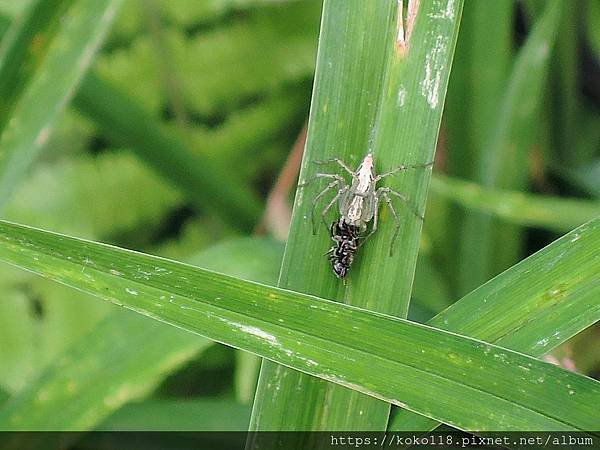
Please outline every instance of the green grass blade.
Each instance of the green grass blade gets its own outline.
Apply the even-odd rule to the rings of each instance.
[[[454,176],[471,180],[476,179],[477,164],[485,143],[486,135],[496,122],[498,110],[503,96],[513,56],[513,37],[515,0],[497,0],[492,2],[467,2],[464,8],[453,67],[450,79],[444,117],[444,130],[446,137],[446,148],[447,172]],[[448,228],[444,223],[443,238],[436,240],[434,252],[445,259],[445,265],[452,272],[449,277],[455,291],[459,290],[457,285],[463,277],[468,276],[460,265],[459,249],[465,239],[470,238],[461,229],[468,213],[457,208],[450,208],[450,218],[444,222],[456,224]],[[425,224],[426,228],[432,225],[431,216]]]
[[[489,214],[513,224],[524,226],[544,228],[555,231],[564,232],[572,229],[600,215],[600,202],[577,199],[571,199],[522,193],[514,191],[501,190],[485,188],[478,184],[454,178],[441,176],[434,176],[430,185],[432,193],[447,199],[467,209]]]
[[[1,14],[0,15],[0,39],[2,39],[5,37],[5,33],[8,31],[11,22],[9,18]]]
[[[0,409],[0,430],[87,430],[95,428],[99,423],[125,403],[143,396],[151,390],[177,367],[208,347],[212,342],[194,335],[156,323],[134,314],[117,310],[79,341],[74,348],[67,351],[36,380],[15,396],[10,403]],[[243,238],[222,243],[206,250],[195,257],[190,261],[215,269],[222,269],[241,277],[263,282],[272,282],[276,275],[281,258],[280,244],[266,239]],[[99,380],[92,384],[88,380]]]
[[[301,179],[309,179],[319,168],[311,162],[338,157],[356,166],[367,152],[378,110],[387,46],[390,39],[389,27],[395,16],[392,2],[363,2],[355,0],[343,3],[328,1],[323,5],[320,39],[307,142]],[[264,360],[262,365],[250,429],[255,430],[299,430],[344,429],[378,430],[386,427],[390,405]],[[314,183],[298,193],[281,273],[279,286],[340,301],[349,295],[335,278],[324,254],[330,248],[330,239],[320,221],[314,237],[311,221],[311,200],[324,186]],[[349,283],[353,292],[357,284],[351,272]],[[372,308],[386,309],[384,305],[371,304]],[[323,406],[326,401],[332,406],[325,412]],[[285,405],[297,405],[292,409]],[[257,440],[253,446],[261,446]]]
[[[495,124],[481,152],[478,181],[485,186],[507,189],[522,189],[526,183],[529,151],[535,139],[538,120],[538,110],[543,98],[543,88],[550,61],[551,52],[560,24],[561,10],[565,4],[559,0],[545,2],[545,11],[537,22],[520,51],[505,89],[505,95]],[[463,275],[460,280],[460,292],[466,292],[486,281],[501,268],[505,268],[508,262],[513,263],[519,252],[521,243],[518,230],[505,224],[499,227],[486,215],[477,214],[469,216],[465,222],[462,233],[466,236],[478,235],[477,239],[465,239],[460,251],[458,273]]]
[[[9,99],[14,106],[4,107],[7,123],[0,138],[0,207],[5,203],[21,176],[38,152],[48,140],[58,116],[70,100],[102,41],[122,0],[75,0],[66,13],[61,16],[54,33],[37,35],[32,30],[36,23],[44,19],[44,11],[35,10],[27,16],[27,21],[13,23],[12,38],[8,40],[10,46],[0,57],[0,72],[10,78],[0,83],[0,90],[4,82],[10,88],[14,83],[27,83],[19,89],[19,98]],[[27,52],[35,48],[39,38],[41,47],[47,46],[40,61],[27,57]],[[25,58],[34,66],[28,68],[34,72],[25,76],[10,67],[19,66]],[[42,9],[49,5],[47,1],[39,1],[34,7]],[[52,2],[59,12],[63,9],[60,3]],[[45,39],[51,37],[51,42],[45,43]]]
[[[600,397],[600,383],[558,367],[501,347],[415,323],[298,293],[244,281],[168,260],[0,221],[0,259],[134,310],[142,314],[251,352],[306,373],[326,379],[463,429],[474,430],[542,430],[593,429],[597,424],[595,413]],[[587,315],[600,311],[597,278],[600,262],[600,222],[599,218],[562,239],[564,256],[577,250],[587,258],[569,271],[561,264],[561,256],[538,270],[542,272],[556,271],[572,277],[572,284],[591,277],[594,296]],[[493,299],[494,290],[486,285],[481,288],[482,306]],[[551,294],[550,303],[562,299],[562,292],[570,292],[568,285]],[[531,286],[532,273],[523,275],[516,280]],[[468,322],[462,313],[457,320],[460,324]],[[497,329],[494,319],[489,328]]]
[[[595,53],[596,58],[600,58],[600,5],[593,0],[588,0],[585,6],[586,10],[585,19],[585,23],[587,39],[590,46]]]
[[[15,23],[9,30],[0,47],[0,129],[4,129],[9,115],[27,84],[35,73],[35,67],[43,63],[50,44],[56,32],[60,17],[74,1],[72,0],[38,0],[28,5],[21,18],[17,19]],[[8,27],[11,22],[9,18],[3,17]]]
[[[414,21],[413,29],[405,49],[397,39],[393,42],[378,120],[374,129],[373,152],[383,168],[393,168],[405,164],[423,164],[434,160],[436,144],[462,9],[462,1],[451,0],[437,3],[421,2]],[[363,265],[372,269],[359,271],[357,282],[363,289],[356,296],[380,296],[381,307],[375,304],[361,305],[367,308],[406,317],[417,258],[422,221],[405,205],[397,201],[396,206],[401,222],[400,231],[394,246],[398,254],[390,258],[389,253],[395,228],[390,209],[382,208],[381,228],[373,238],[372,250],[365,252]],[[424,210],[431,170],[415,169],[387,178],[381,183],[407,196],[419,212]]]
[[[447,283],[442,274],[435,265],[434,261],[424,252],[420,252],[418,260],[415,275],[414,285],[412,295],[411,308],[415,305],[431,312],[436,313],[442,311],[452,304]],[[415,321],[424,322],[419,320]]]
[[[242,186],[229,174],[225,173],[199,153],[192,153],[178,136],[165,131],[159,122],[155,119],[133,100],[91,72],[84,80],[75,100],[76,107],[94,121],[109,138],[117,144],[128,147],[164,177],[172,182],[197,206],[209,205],[221,216],[245,230],[251,230],[258,219],[261,209],[257,199],[252,195],[248,189]]]
[[[452,72],[449,83],[447,107],[445,112],[446,128],[449,149],[447,153],[449,173],[463,178],[474,179],[476,172],[476,163],[480,156],[487,132],[496,123],[498,107],[503,96],[512,58],[512,47],[513,19],[515,4],[514,0],[498,0],[493,2],[467,2],[464,8]]]
[[[433,157],[463,1],[423,2],[415,17],[409,44],[398,41],[400,27],[408,29],[396,2],[329,2],[324,3],[319,52],[306,151],[300,180],[307,181],[318,172],[338,172],[335,166],[318,167],[311,162],[338,157],[356,168],[369,150],[373,152],[378,171],[383,172],[398,166],[430,162]],[[326,229],[319,222],[318,237],[310,239],[312,200],[326,184],[314,185],[298,192],[279,286],[336,300],[352,305],[397,316],[406,317],[415,268],[421,224],[419,219],[400,202],[394,202],[403,225],[394,244],[397,251],[392,258],[389,254],[395,225],[391,211],[382,209],[380,229],[362,249],[345,285],[334,278],[325,256],[318,259],[331,245]],[[262,368],[250,429],[322,430],[333,429],[383,430],[386,426],[389,413],[388,405],[275,365],[266,361]],[[384,184],[406,195],[418,210],[423,210],[429,176],[429,170],[414,170],[386,179]],[[299,397],[304,399],[301,406],[291,410],[285,405],[300,404]],[[336,211],[327,218],[330,224]],[[307,260],[315,262],[307,267]]]
[[[553,69],[549,75],[550,94],[548,94],[550,122],[547,132],[550,136],[555,160],[567,166],[573,167],[584,164],[588,161],[588,155],[581,152],[582,147],[573,145],[579,132],[581,117],[579,75],[580,58],[578,52],[579,25],[581,16],[580,9],[571,7],[563,10],[561,14],[560,37],[557,41],[553,59]]]
[[[600,259],[598,252],[600,241],[598,230],[600,219],[596,219],[580,227],[481,286],[429,321],[428,325],[480,339],[536,357],[542,356],[600,319],[600,285],[597,274],[600,270]],[[395,431],[422,431],[434,429],[439,423],[402,409],[397,413],[390,423],[389,429]]]

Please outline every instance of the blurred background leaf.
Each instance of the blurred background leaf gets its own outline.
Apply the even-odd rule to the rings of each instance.
[[[0,97],[2,101],[0,112],[0,207],[4,204],[32,160],[49,139],[57,119],[71,98],[89,66],[111,23],[122,0],[37,0],[32,3],[22,19],[14,21],[4,37],[0,49]]]

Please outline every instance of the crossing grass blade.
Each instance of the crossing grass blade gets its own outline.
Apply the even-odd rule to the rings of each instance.
[[[337,156],[355,167],[367,152],[380,101],[387,46],[391,38],[389,28],[394,19],[394,6],[392,2],[364,2],[353,0],[346,2],[324,1],[310,119],[301,179],[307,181],[317,170],[329,171],[332,167],[319,167],[312,161],[324,161]],[[389,405],[361,394],[267,361],[263,361],[249,430],[308,430],[341,429],[378,430],[385,428],[389,413]],[[314,231],[311,219],[312,200],[325,185],[313,183],[297,193],[292,222],[278,285],[290,289],[344,302],[347,295],[343,284],[336,280],[324,255],[330,245],[325,227],[320,222]],[[255,435],[254,448],[261,448],[260,435]],[[354,286],[352,273],[347,285]],[[370,307],[386,309],[383,305],[374,306]],[[322,406],[326,403],[332,406],[326,409]]]
[[[33,3],[22,21],[15,21],[5,37],[0,55],[0,91],[2,100],[0,110],[0,207],[5,203],[20,178],[34,158],[48,140],[58,117],[70,100],[90,64],[106,33],[122,0],[74,0],[70,1],[48,0],[38,0]]]
[[[451,0],[439,2],[410,1],[406,12],[401,2],[324,1],[319,50],[305,155],[300,180],[307,183],[318,172],[337,172],[337,165],[318,166],[313,162],[339,158],[354,168],[358,166],[369,150],[374,154],[377,171],[381,173],[401,165],[422,164],[432,162],[462,6],[462,1]],[[344,284],[335,278],[326,257],[322,256],[331,246],[327,230],[319,221],[316,237],[311,237],[313,212],[320,220],[320,212],[335,194],[313,208],[313,200],[326,185],[314,182],[298,191],[279,286],[400,317],[406,317],[417,257],[421,222],[409,207],[399,202],[396,206],[402,225],[394,245],[397,250],[390,258],[390,247],[395,228],[392,212],[383,205],[379,230],[362,249]],[[251,430],[384,430],[388,421],[389,405],[266,361],[262,367],[251,423]],[[423,211],[430,170],[422,169],[409,171],[389,178],[382,184],[400,192],[419,210]],[[340,214],[335,211],[324,219],[330,224]],[[260,449],[260,442],[254,441],[250,445]]]
[[[600,383],[508,349],[427,326],[294,292],[244,281],[168,260],[0,221],[0,259],[126,307],[147,316],[260,355],[276,362],[378,398],[465,430],[591,430],[598,424],[595,413],[600,397]],[[558,244],[561,254],[543,266],[545,251],[517,277],[483,286],[477,295],[484,311],[505,284],[512,279],[524,295],[538,275],[563,274],[561,288],[538,300],[544,303],[540,313],[551,316],[568,293],[575,292],[586,281],[583,293],[591,291],[587,314],[594,315],[600,311],[597,276],[600,265],[600,218],[562,238]],[[454,318],[451,313],[442,322],[470,323],[463,314]],[[490,320],[487,325],[490,334],[497,332],[502,321]],[[564,321],[575,316],[565,304],[567,314],[561,316]],[[502,343],[514,338],[514,333],[497,340]],[[572,264],[576,257],[581,258],[576,268]],[[572,265],[563,265],[563,257]]]
[[[599,218],[585,224],[481,286],[429,321],[428,325],[480,339],[536,357],[542,356],[600,319],[600,285],[597,274],[600,270],[600,259],[598,252],[600,237],[597,232],[600,222]],[[424,431],[434,429],[439,423],[428,418],[402,409],[394,415],[388,428],[393,431]]]

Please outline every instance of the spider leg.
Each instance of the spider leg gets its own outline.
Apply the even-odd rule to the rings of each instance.
[[[381,195],[384,193],[387,194],[391,194],[399,198],[409,209],[415,216],[421,220],[424,220],[423,214],[420,213],[417,207],[409,198],[404,195],[400,193],[395,191],[388,187],[383,187],[378,189],[378,194]]]
[[[386,203],[392,214],[395,222],[395,230],[390,245],[389,256],[393,256],[393,248],[396,240],[399,234],[401,227],[401,223],[390,198],[388,193],[396,193],[388,188],[380,188],[377,192],[377,197],[382,197]]]
[[[313,177],[306,181],[297,185],[299,188],[303,188],[306,186],[319,179],[324,178],[334,179],[341,183],[345,184],[346,182],[344,178],[336,174],[318,173],[313,176]]]
[[[315,210],[319,201],[328,191],[341,182],[344,182],[343,178],[339,179],[334,175],[332,175],[331,178],[336,178],[331,182],[312,200],[311,216],[312,228],[313,235],[317,234],[316,233]],[[340,193],[339,190],[335,198],[339,197]],[[330,175],[328,174],[316,174],[319,175]],[[328,208],[330,207],[328,204]]]
[[[334,180],[327,185],[312,201],[311,215],[312,231],[313,235],[317,234],[316,233],[315,210],[319,201],[327,192],[334,187],[339,184],[339,180]]]
[[[385,177],[389,176],[401,171],[409,169],[422,168],[430,167],[433,166],[434,162],[433,161],[426,163],[422,164],[408,165],[403,165],[396,167],[396,168],[389,171],[376,176],[375,178],[375,182],[379,181],[380,180]]]
[[[341,159],[337,158],[332,158],[327,160],[321,161],[319,160],[313,161],[314,164],[323,165],[325,164],[336,163],[342,168],[350,175],[354,178],[356,175],[354,171],[344,162]]]
[[[339,189],[337,193],[332,199],[328,205],[324,208],[321,214],[322,220],[325,226],[328,227],[326,220],[326,215],[331,207],[348,188],[345,184],[341,189]]]

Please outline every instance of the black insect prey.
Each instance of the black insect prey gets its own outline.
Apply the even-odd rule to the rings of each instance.
[[[356,226],[348,224],[343,220],[333,222],[330,231],[331,238],[335,243],[327,253],[334,273],[340,279],[345,277],[353,261],[355,254],[359,248],[360,228]]]

